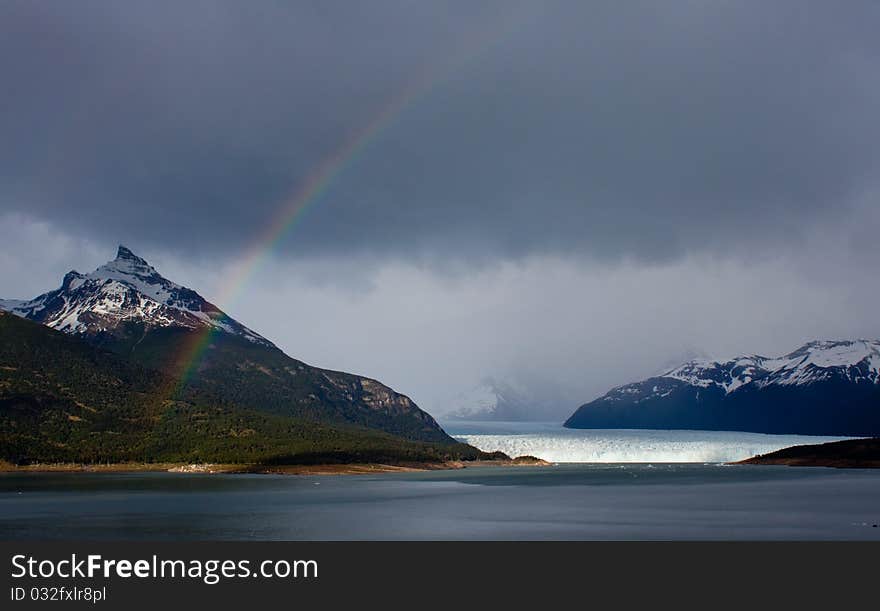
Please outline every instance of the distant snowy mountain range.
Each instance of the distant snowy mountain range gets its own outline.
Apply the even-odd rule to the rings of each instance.
[[[855,383],[863,382],[880,383],[878,372],[880,365],[880,342],[873,340],[854,340],[850,341],[817,341],[808,343],[797,350],[782,357],[744,356],[724,362],[705,360],[693,360],[668,372],[663,376],[701,387],[717,386],[729,394],[749,384],[759,387],[774,385],[805,385],[837,378]]]
[[[559,389],[551,388],[547,382],[529,384],[512,375],[502,377],[487,376],[476,385],[456,395],[447,405],[442,417],[445,420],[500,421],[559,420],[569,413],[573,402],[562,397]]]
[[[865,435],[880,434],[880,340],[813,341],[782,357],[744,356],[724,361],[700,359],[692,360],[661,375],[615,388],[603,396],[580,407],[565,424],[572,428],[680,428],[781,433]]]
[[[528,417],[532,404],[527,397],[525,389],[516,387],[513,383],[497,380],[491,377],[486,377],[477,385],[457,395],[452,401],[448,412],[445,417],[454,420],[520,420]]]
[[[29,301],[15,300],[0,300],[0,308],[64,332],[93,336],[104,333],[112,333],[125,323],[138,322],[149,328],[166,327],[181,327],[191,329],[210,327],[244,338],[254,343],[272,347],[272,343],[228,316],[194,291],[165,279],[151,266],[124,246],[119,246],[116,258],[88,274],[71,271],[65,275],[61,287],[43,294]]]

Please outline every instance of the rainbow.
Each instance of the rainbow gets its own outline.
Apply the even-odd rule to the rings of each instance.
[[[276,212],[233,268],[216,301],[225,309],[239,298],[249,279],[262,267],[285,237],[304,217],[307,210],[315,205],[344,171],[354,163],[377,137],[385,131],[411,106],[452,77],[458,69],[493,47],[506,38],[525,23],[526,11],[522,7],[509,13],[488,33],[484,31],[472,33],[446,61],[430,70],[426,70],[394,96],[388,102],[372,119],[351,134],[310,172],[304,181],[281,203]],[[177,361],[180,372],[177,393],[184,386],[198,367],[216,329],[209,327],[193,336],[182,349]]]

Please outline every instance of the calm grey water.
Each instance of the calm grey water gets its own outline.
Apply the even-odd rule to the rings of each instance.
[[[880,540],[880,483],[880,471],[686,464],[569,464],[550,467],[476,468],[454,471],[357,476],[302,476],[154,474],[0,474],[0,539],[295,540],[368,539],[830,539]]]

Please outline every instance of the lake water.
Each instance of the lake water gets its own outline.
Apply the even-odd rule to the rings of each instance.
[[[712,539],[880,540],[880,470],[847,470],[769,466],[728,466],[718,463],[797,443],[816,443],[816,438],[680,431],[566,431],[554,424],[470,424],[450,427],[451,432],[488,449],[501,449],[512,454],[530,453],[554,460],[575,459],[607,462],[558,464],[548,467],[473,467],[461,470],[346,476],[213,475],[158,473],[118,474],[0,474],[0,539],[151,540],[401,540],[658,539]]]
[[[468,540],[591,539],[835,539],[880,540],[880,484],[880,471],[688,464],[571,464],[548,467],[470,468],[464,470],[351,476],[204,475],[160,473],[120,474],[16,474],[0,476],[0,539],[151,540],[411,540],[434,539]]]

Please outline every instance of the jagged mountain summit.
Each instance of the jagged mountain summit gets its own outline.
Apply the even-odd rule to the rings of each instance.
[[[271,342],[234,320],[194,291],[166,279],[144,260],[124,246],[120,245],[115,259],[101,266],[88,275],[71,270],[64,277],[61,287],[28,301],[0,300],[0,308],[64,332],[89,335],[113,334],[125,323],[141,323],[147,328],[176,326],[191,329],[210,327],[241,337],[258,344],[273,346]]]
[[[0,300],[0,308],[83,340],[174,379],[179,379],[181,389],[185,386],[229,404],[274,415],[364,427],[419,441],[454,443],[437,422],[410,399],[375,380],[358,375],[317,368],[288,356],[270,341],[244,326],[193,291],[164,278],[150,264],[121,245],[115,259],[89,274],[67,273],[61,287],[28,301]],[[205,334],[206,329],[218,332]]]
[[[737,430],[771,433],[866,435],[880,434],[880,340],[812,341],[781,358],[750,355],[723,361],[700,359],[690,361],[661,375],[615,388],[603,396],[580,407],[565,423],[570,428],[625,428]]]

